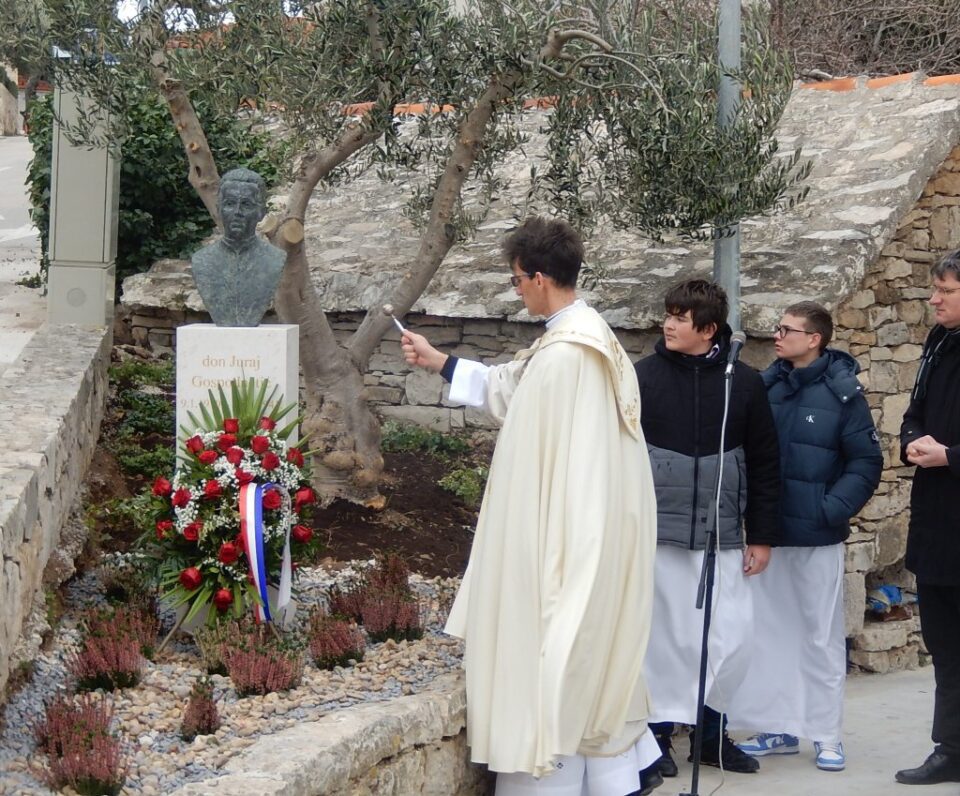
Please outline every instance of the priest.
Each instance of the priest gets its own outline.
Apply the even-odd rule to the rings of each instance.
[[[638,385],[629,358],[602,317],[576,296],[576,286],[584,249],[576,232],[565,221],[530,218],[506,239],[503,254],[512,271],[510,281],[530,315],[546,317],[545,333],[511,362],[490,366],[440,353],[421,335],[405,330],[401,344],[407,364],[438,371],[450,382],[450,401],[484,409],[502,425],[493,458],[470,559],[445,630],[465,640],[468,739],[472,760],[498,772],[497,796],[542,793],[601,796],[647,793],[663,780],[641,782],[639,773],[661,754],[645,723],[651,709],[642,671],[651,618],[656,511],[651,472],[641,429]]]

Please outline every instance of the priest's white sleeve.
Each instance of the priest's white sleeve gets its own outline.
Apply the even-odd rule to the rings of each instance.
[[[490,367],[479,362],[463,359],[458,359],[450,382],[449,401],[456,404],[474,407],[485,408],[487,401],[487,385]]]
[[[452,403],[474,407],[481,409],[499,423],[503,423],[511,399],[522,375],[527,360],[515,360],[507,363],[490,366],[471,360],[458,359],[450,380],[450,388],[448,400]]]

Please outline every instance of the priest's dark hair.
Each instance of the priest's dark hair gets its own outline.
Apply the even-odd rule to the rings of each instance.
[[[503,244],[503,254],[511,268],[515,262],[526,273],[532,276],[538,272],[553,279],[561,287],[574,288],[576,284],[584,255],[584,247],[580,236],[569,223],[560,219],[550,219],[534,216],[528,218],[506,238]]]
[[[783,314],[805,319],[805,331],[820,334],[819,352],[823,352],[832,340],[834,326],[829,311],[821,305],[812,301],[801,301],[787,307]]]
[[[694,330],[703,331],[713,323],[718,333],[725,327],[728,315],[728,300],[724,289],[716,283],[702,279],[693,279],[677,284],[668,291],[664,299],[665,310],[672,315],[683,315],[690,310]]]

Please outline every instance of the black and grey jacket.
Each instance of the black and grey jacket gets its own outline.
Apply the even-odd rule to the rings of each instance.
[[[658,507],[658,543],[694,550],[705,548],[706,531],[714,521],[713,505],[723,409],[724,375],[730,332],[728,327],[721,333],[719,350],[713,357],[696,357],[668,351],[662,339],[656,344],[656,353],[635,364],[641,395],[641,422],[650,455]],[[744,525],[746,530],[746,543],[776,545],[780,540],[779,497],[780,490],[779,453],[777,435],[765,388],[758,373],[739,361],[734,369],[731,404],[725,440],[724,472],[721,493],[719,545],[721,549],[742,548]]]

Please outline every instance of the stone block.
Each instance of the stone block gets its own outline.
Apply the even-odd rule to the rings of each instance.
[[[883,346],[894,346],[909,342],[910,338],[909,330],[907,324],[902,322],[894,322],[882,326],[877,329],[877,344]]]
[[[891,258],[886,261],[883,274],[883,278],[887,280],[892,280],[904,278],[911,276],[913,272],[913,267],[911,263],[905,259]]]
[[[493,430],[499,430],[500,425],[486,413],[478,409],[471,407],[464,408],[464,418],[466,427]]]
[[[845,636],[850,637],[857,635],[863,627],[866,601],[866,592],[864,574],[857,572],[844,574],[844,614]]]
[[[839,326],[850,329],[864,329],[867,325],[867,314],[861,309],[847,307],[839,312],[837,316],[837,322]]]
[[[450,409],[437,407],[421,406],[408,406],[384,406],[376,407],[377,412],[383,419],[393,419],[413,423],[427,428],[445,433],[451,430]]]
[[[884,324],[889,323],[896,320],[896,307],[892,305],[876,305],[867,309],[868,318],[868,322],[871,328],[878,329]],[[881,334],[878,331],[878,339]]]
[[[189,426],[188,411],[198,415],[200,403],[208,401],[208,391],[222,387],[228,395],[230,380],[250,377],[268,382],[271,390],[276,385],[278,397],[286,403],[297,401],[299,392],[299,327],[295,325],[263,325],[256,327],[223,327],[210,324],[190,324],[177,328],[176,387],[176,426],[178,438],[184,438],[181,426]],[[296,442],[296,430],[290,440]]]
[[[871,521],[878,521],[895,516],[907,508],[909,501],[907,496],[899,487],[886,494],[875,494],[860,512],[859,517],[864,520]]]
[[[942,251],[957,248],[960,244],[960,207],[951,206],[934,208],[931,214],[929,226],[932,249]]]
[[[926,308],[926,302],[917,300],[904,300],[897,306],[897,310],[899,318],[906,323],[912,325],[918,324],[923,322],[925,318]]]
[[[867,572],[873,568],[876,555],[876,542],[872,539],[868,541],[851,543],[849,542],[845,545],[845,572]]]
[[[892,565],[901,560],[905,553],[908,529],[908,516],[907,512],[902,512],[881,523],[877,535],[877,550],[874,564],[878,567],[884,567]]]
[[[882,433],[894,435],[898,436],[904,413],[909,405],[910,397],[908,393],[893,395],[883,398],[882,405],[882,419],[878,427]]]
[[[849,342],[852,344],[860,344],[868,346],[874,346],[877,342],[877,336],[875,332],[859,331],[853,331],[849,337]]]
[[[953,172],[941,172],[932,182],[934,193],[949,196],[960,196],[960,174]]]
[[[407,403],[411,405],[423,405],[432,406],[440,403],[444,382],[443,378],[437,373],[433,373],[422,369],[417,369],[409,374],[406,378],[404,387]]]
[[[875,362],[880,361],[887,361],[892,359],[892,353],[889,348],[883,347],[874,347],[870,349],[869,354],[871,361]]]
[[[870,371],[870,390],[874,392],[889,393],[897,393],[899,390],[898,379],[900,366],[892,361],[880,361],[872,363]]]
[[[381,386],[370,386],[365,388],[365,399],[374,403],[379,403],[395,405],[400,403],[404,392],[400,388]]]
[[[894,361],[901,362],[912,362],[919,361],[922,353],[922,346],[915,344],[905,343],[895,347],[892,351],[892,357]]]
[[[870,621],[865,623],[861,631],[854,639],[854,647],[859,650],[868,651],[887,651],[905,646],[908,642],[908,637],[912,629],[912,622],[906,621],[898,621],[886,622]]]
[[[850,308],[857,309],[867,309],[875,303],[875,296],[873,290],[859,290],[851,296],[847,303]]]

